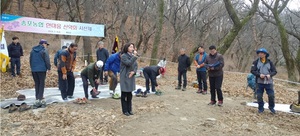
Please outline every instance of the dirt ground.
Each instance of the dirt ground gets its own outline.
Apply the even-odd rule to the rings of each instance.
[[[196,78],[194,69],[188,72],[188,86],[187,91],[180,91],[174,89],[177,84],[176,75],[176,64],[169,64],[167,70],[167,75],[163,78],[157,79],[163,92],[163,96],[150,95],[146,98],[137,97],[133,97],[133,109],[134,115],[127,117],[122,114],[120,100],[110,99],[102,99],[90,100],[88,104],[82,105],[75,104],[71,102],[65,103],[57,103],[49,105],[45,109],[30,110],[20,113],[21,112],[8,113],[8,109],[1,109],[1,130],[0,135],[11,136],[26,135],[30,136],[71,135],[94,135],[131,136],[136,136],[143,135],[148,136],[152,135],[165,136],[171,135],[175,136],[180,135],[282,135],[299,135],[300,129],[300,116],[298,115],[280,112],[273,116],[267,109],[263,114],[258,114],[256,108],[245,106],[245,103],[253,101],[251,89],[246,90],[246,75],[238,73],[225,72],[224,76],[224,80],[222,88],[224,93],[224,107],[206,105],[210,102],[210,94],[204,95],[195,93],[197,89],[193,88],[191,84]],[[1,99],[16,97],[16,90],[23,88],[33,88],[33,83],[32,78],[26,66],[22,70],[22,78],[18,77],[10,80],[8,73],[1,75]],[[290,104],[298,99],[296,91],[300,90],[300,86],[287,84],[283,82],[275,81],[276,103]],[[46,87],[57,86],[56,73],[54,68],[46,80]],[[136,84],[144,85],[144,78],[136,78]],[[140,67],[146,65],[141,62]],[[267,101],[266,94],[264,99]]]

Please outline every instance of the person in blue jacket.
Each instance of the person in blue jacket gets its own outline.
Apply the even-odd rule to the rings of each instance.
[[[113,54],[110,56],[109,57],[106,61],[106,62],[104,66],[104,76],[108,76],[107,75],[112,79],[109,82],[109,90],[111,90],[114,95],[115,91],[115,90],[118,83],[117,77],[117,73],[121,72],[120,71],[120,59],[122,54],[120,53],[122,52],[118,52],[118,53]]]
[[[199,88],[197,92],[198,93],[207,94],[207,80],[206,76],[207,74],[205,65],[204,61],[205,62],[207,54],[206,53],[203,46],[199,46],[198,49],[198,53],[195,57],[194,59],[194,63],[196,67],[196,71],[198,83],[198,88]]]
[[[49,54],[47,48],[49,46],[48,42],[44,39],[41,39],[39,43],[39,45],[33,47],[31,52],[30,55],[29,62],[30,60],[30,66],[32,74],[35,84],[35,93],[36,101],[33,106],[34,109],[42,107],[42,108],[46,107],[46,103],[44,99],[43,100],[45,82],[46,74],[47,71],[50,71],[51,67],[50,63],[50,59]]]

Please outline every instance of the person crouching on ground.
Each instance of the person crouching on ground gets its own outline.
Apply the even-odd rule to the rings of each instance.
[[[114,94],[118,83],[117,77],[117,73],[120,72],[120,62],[121,52],[120,52],[113,54],[107,59],[105,64],[104,67],[104,75],[107,76],[107,74],[110,78],[109,83],[109,90],[113,92],[111,93]]]
[[[100,73],[103,66],[103,62],[100,60],[94,63],[89,64],[86,68],[83,69],[81,73],[81,77],[83,82],[83,86],[85,97],[87,100],[88,98],[88,79],[92,88],[93,88],[91,94],[92,94],[92,98],[98,98],[97,96],[100,92],[97,91],[99,83],[100,83],[100,77],[101,73]]]
[[[145,95],[150,92],[150,86],[149,88],[150,81],[151,79],[151,86],[152,86],[151,90],[152,92],[156,92],[156,88],[159,89],[158,82],[157,84],[156,77],[165,72],[165,69],[163,67],[157,66],[146,66],[148,67],[144,67],[143,72],[144,77],[146,81],[145,80],[146,90],[143,94],[143,96],[147,96]]]
[[[268,94],[269,108],[272,113],[274,114],[277,112],[274,110],[275,104],[275,98],[273,86],[273,78],[271,78],[277,74],[277,73],[276,69],[273,63],[268,58],[269,54],[265,48],[262,48],[256,51],[257,55],[258,53],[259,58],[254,61],[251,68],[251,73],[255,75],[256,77],[258,87],[257,92],[258,109],[258,113],[260,113],[264,112],[264,106],[263,95],[265,89],[267,94]]]

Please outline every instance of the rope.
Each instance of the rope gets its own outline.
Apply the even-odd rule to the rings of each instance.
[[[300,82],[296,82],[282,79],[276,78],[272,78],[275,80],[285,82],[294,84],[299,85],[300,85]],[[225,71],[223,72],[230,73],[239,74],[246,75],[250,73],[239,72],[229,71]],[[159,61],[161,59],[155,59],[147,57],[138,57],[141,58],[151,60],[155,60]],[[166,62],[168,63],[177,64],[179,63],[168,61]],[[192,68],[196,68],[196,66],[191,66]],[[89,56],[87,55],[80,55],[83,56]],[[97,56],[95,55],[89,55],[92,56]]]

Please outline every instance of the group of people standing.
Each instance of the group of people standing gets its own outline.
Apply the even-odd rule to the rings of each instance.
[[[196,71],[198,83],[198,89],[197,93],[207,94],[207,70],[208,72],[210,87],[210,91],[211,97],[209,105],[215,105],[222,106],[223,102],[223,96],[221,88],[222,86],[223,78],[223,74],[224,60],[222,55],[217,52],[216,48],[217,47],[213,45],[209,47],[209,49],[210,53],[208,55],[205,51],[203,46],[199,46],[198,48],[198,52],[195,57],[193,62],[196,67]],[[183,86],[182,91],[186,91],[187,81],[187,75],[186,75],[188,68],[191,64],[190,58],[185,54],[185,49],[183,48],[181,49],[180,50],[180,55],[178,58],[178,86],[174,89],[180,90],[182,85],[183,85]],[[217,103],[216,98],[216,92],[217,94],[218,103]],[[183,78],[183,84],[182,83],[182,76]]]
[[[121,52],[118,52],[109,56],[108,50],[104,48],[104,42],[98,42],[99,49],[96,51],[97,57],[97,61],[88,65],[85,69],[81,71],[81,76],[83,84],[85,98],[88,99],[88,80],[93,88],[91,91],[92,98],[96,98],[99,93],[98,89],[98,85],[108,83],[108,75],[111,79],[109,84],[109,88],[114,94],[118,82],[117,77],[117,73],[120,73],[121,99],[122,113],[127,116],[133,115],[132,108],[132,91],[136,90],[135,80],[135,76],[138,67],[137,60],[139,56],[135,48],[133,43],[128,43],[124,45]],[[198,83],[198,89],[197,93],[207,94],[207,72],[208,72],[210,91],[211,96],[209,105],[214,105],[223,106],[223,97],[222,90],[224,59],[222,55],[216,51],[216,46],[213,45],[209,47],[209,54],[206,53],[203,46],[198,46],[198,52],[195,57],[193,62],[196,67],[196,71]],[[269,54],[266,49],[262,48],[257,51],[259,58],[254,61],[252,66],[251,71],[257,78],[257,84],[258,88],[257,92],[258,106],[259,113],[264,112],[264,107],[263,95],[265,89],[269,99],[269,108],[272,113],[275,113],[274,106],[275,108],[273,82],[272,77],[277,74],[276,68],[268,58]],[[49,54],[47,49],[50,44],[44,39],[40,39],[39,44],[33,47],[30,53],[30,66],[34,82],[35,82],[35,93],[36,101],[33,106],[33,108],[47,107],[44,98],[44,90],[46,73],[51,71],[51,67]],[[54,64],[57,68],[59,84],[59,88],[63,100],[72,99],[75,85],[74,71],[76,64],[76,53],[78,46],[76,43],[71,43],[69,47],[63,46],[55,55],[54,60]],[[156,66],[149,66],[144,68],[143,72],[145,79],[146,91],[145,89],[144,96],[150,89],[150,80],[152,86],[151,88],[154,93],[159,86],[155,78],[160,74],[164,75],[166,62],[165,59]],[[20,68],[20,57],[23,56],[23,50],[18,37],[12,37],[13,42],[8,46],[8,50],[11,60],[11,72],[12,76],[21,75]],[[182,91],[186,91],[187,81],[187,71],[191,64],[190,58],[185,53],[185,49],[180,49],[180,55],[178,58],[178,85],[175,89],[180,90],[182,86]],[[183,85],[182,82],[182,76],[183,78]]]
[[[210,101],[207,105],[213,105],[217,104],[219,106],[223,106],[223,94],[221,89],[223,80],[223,76],[224,58],[220,53],[217,53],[216,46],[212,45],[209,48],[209,54],[206,53],[203,46],[198,46],[198,52],[195,57],[193,62],[196,67],[196,71],[198,83],[198,89],[197,93],[207,94],[207,72],[208,72],[210,91],[211,96]],[[251,72],[253,74],[256,76],[256,80],[257,88],[256,92],[258,104],[258,113],[264,113],[264,107],[263,94],[265,89],[268,96],[269,109],[274,115],[276,112],[274,108],[275,104],[275,96],[273,86],[273,78],[271,78],[277,74],[276,68],[270,59],[268,59],[269,55],[268,51],[264,48],[261,48],[256,51],[259,57],[252,63]],[[183,86],[182,91],[186,90],[187,81],[186,76],[187,70],[190,65],[190,61],[189,57],[185,53],[185,49],[180,49],[180,55],[178,58],[178,85],[175,89],[181,90],[182,80],[183,76]],[[216,94],[217,96],[218,101],[216,101]]]

